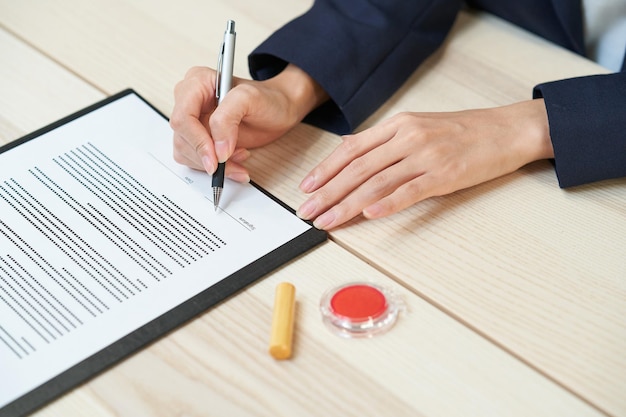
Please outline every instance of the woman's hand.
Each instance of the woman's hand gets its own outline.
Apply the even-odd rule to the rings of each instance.
[[[554,157],[543,99],[522,102],[504,107],[445,113],[401,113],[371,128],[357,134],[345,137],[343,143],[305,177],[300,186],[305,193],[315,192],[296,212],[302,219],[314,219],[316,228],[329,229],[338,226],[361,213],[367,218],[372,219],[390,215],[432,196],[439,196],[479,184],[512,172],[532,161]]]
[[[226,176],[237,181],[248,181],[249,177],[246,169],[240,164],[249,154],[246,149],[264,145],[280,137],[302,120],[307,113],[327,99],[326,94],[309,76],[297,67],[289,65],[276,77],[263,81],[252,81],[234,77],[233,87],[223,99],[220,106],[216,106],[215,89],[216,71],[206,67],[195,67],[190,69],[183,80],[178,83],[175,89],[175,103],[169,123],[174,131],[174,159],[178,162],[196,169],[203,169],[212,174],[217,167],[217,163],[228,161],[226,168]]]

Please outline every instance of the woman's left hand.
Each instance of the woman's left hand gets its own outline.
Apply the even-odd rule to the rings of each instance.
[[[432,196],[439,196],[479,184],[512,172],[533,161],[553,157],[545,106],[542,98],[496,108],[444,113],[401,113],[373,127],[354,135],[346,136],[341,144],[303,179],[300,189],[313,195],[296,211],[302,219],[314,219],[314,225],[320,229],[333,229],[361,213],[367,218],[372,219],[390,215]]]

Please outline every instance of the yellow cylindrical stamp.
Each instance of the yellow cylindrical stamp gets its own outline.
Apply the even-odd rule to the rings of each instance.
[[[295,311],[295,288],[292,284],[285,282],[281,282],[276,288],[272,324],[271,336],[269,348],[270,355],[276,359],[288,359],[292,353],[292,347]]]

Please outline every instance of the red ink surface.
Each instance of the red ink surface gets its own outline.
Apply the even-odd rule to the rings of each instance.
[[[387,310],[387,301],[385,295],[378,289],[368,285],[359,284],[342,288],[333,295],[330,301],[330,305],[333,312],[337,315],[353,321],[364,321],[370,319],[374,319],[382,315]]]

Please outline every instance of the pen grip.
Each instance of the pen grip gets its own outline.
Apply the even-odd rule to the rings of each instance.
[[[218,166],[216,170],[212,175],[212,187],[216,187],[223,188],[224,179],[225,167],[225,163],[218,163]]]

